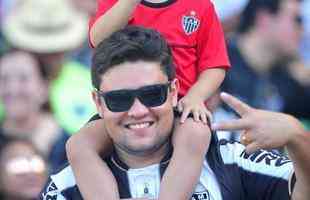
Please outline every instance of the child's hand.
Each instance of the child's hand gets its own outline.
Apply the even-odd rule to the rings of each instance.
[[[182,112],[182,115],[180,121],[182,123],[184,123],[189,114],[192,113],[195,121],[198,122],[202,121],[202,122],[206,124],[208,123],[208,118],[211,122],[212,120],[212,115],[211,113],[206,107],[203,100],[196,97],[193,97],[189,95],[187,95],[185,96],[179,100],[177,107],[179,112]]]

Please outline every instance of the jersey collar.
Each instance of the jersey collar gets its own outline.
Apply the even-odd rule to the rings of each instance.
[[[145,0],[142,0],[141,3],[142,5],[153,8],[161,8],[166,7],[176,2],[178,0],[167,0],[166,2],[158,3],[152,3]]]
[[[111,160],[113,164],[114,165],[118,168],[124,171],[125,171],[129,170],[129,166],[121,160],[115,151],[115,149],[112,153],[111,158]],[[162,160],[161,159],[160,165],[165,165],[169,163],[170,159],[172,156],[173,150],[172,145],[171,145],[167,153]]]

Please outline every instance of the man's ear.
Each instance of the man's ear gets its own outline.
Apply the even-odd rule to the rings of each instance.
[[[175,78],[172,82],[171,80],[171,86],[170,88],[171,92],[170,92],[172,95],[172,99],[173,107],[176,107],[177,105],[178,99],[178,95],[179,87],[180,87],[178,79]]]
[[[94,90],[92,92],[92,98],[96,106],[97,111],[100,117],[103,118],[104,104],[105,103],[101,100],[103,99],[99,97],[98,93]]]

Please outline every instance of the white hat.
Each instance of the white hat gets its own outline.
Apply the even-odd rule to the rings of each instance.
[[[23,0],[21,4],[20,4],[8,14],[3,23],[3,32],[8,41],[17,47],[34,52],[41,53],[51,53],[71,50],[78,47],[86,40],[87,34],[87,16],[73,9],[68,0]]]

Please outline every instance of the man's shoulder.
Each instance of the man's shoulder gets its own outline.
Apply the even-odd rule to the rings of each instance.
[[[224,165],[232,166],[232,165],[236,166],[241,169],[248,171],[259,171],[263,174],[274,176],[276,170],[280,168],[285,169],[285,168],[290,169],[292,168],[292,164],[291,160],[287,157],[278,153],[277,151],[273,150],[263,150],[261,149],[251,154],[247,154],[245,150],[246,149],[244,145],[237,141],[228,141],[223,139],[218,142],[218,151],[222,160]]]
[[[206,158],[210,157],[214,159],[216,159],[224,164],[227,164],[226,160],[236,159],[236,155],[243,154],[241,153],[245,151],[245,147],[239,142],[235,140],[219,139],[217,138],[218,137],[214,138],[211,144],[211,149],[208,153]]]
[[[234,140],[220,139],[217,146],[220,156],[225,164],[229,164],[235,162],[237,158],[240,154],[241,156],[244,151],[245,153],[245,146],[243,145],[239,142]]]

